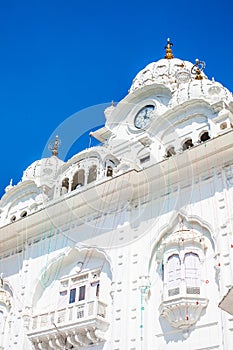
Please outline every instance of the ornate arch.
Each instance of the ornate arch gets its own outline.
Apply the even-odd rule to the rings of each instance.
[[[158,235],[154,239],[151,245],[151,248],[149,264],[149,270],[151,269],[151,265],[159,246],[161,243],[163,238],[171,234],[175,227],[181,222],[185,223],[189,228],[196,231],[199,229],[202,234],[203,235],[209,238],[212,245],[214,252],[216,249],[216,239],[212,225],[208,222],[196,215],[189,215],[183,211],[178,211],[180,212],[173,211],[170,218],[167,223],[164,224],[160,229]]]

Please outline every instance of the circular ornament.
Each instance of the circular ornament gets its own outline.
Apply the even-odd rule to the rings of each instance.
[[[145,106],[140,110],[139,111],[136,115],[134,119],[134,124],[136,128],[141,129],[145,128],[150,122],[153,116],[154,110],[155,110],[155,106],[153,105],[149,105]]]
[[[189,82],[191,78],[191,74],[190,72],[186,70],[183,70],[176,73],[176,79],[179,84],[185,83]]]

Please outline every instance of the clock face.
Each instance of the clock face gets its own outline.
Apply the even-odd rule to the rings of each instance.
[[[150,122],[153,115],[154,109],[155,111],[155,106],[153,105],[147,105],[140,110],[135,117],[134,122],[135,127],[139,129],[142,129],[146,127]]]

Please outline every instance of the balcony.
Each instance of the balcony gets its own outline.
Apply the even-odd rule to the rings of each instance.
[[[207,307],[208,303],[208,299],[202,298],[198,295],[188,296],[181,296],[177,295],[177,296],[170,299],[162,302],[159,308],[160,315],[168,321],[172,327],[185,330],[187,329],[196,323],[200,317],[203,310]]]
[[[67,349],[78,348],[100,343],[105,341],[104,334],[107,331],[109,324],[106,319],[106,304],[97,299],[90,301],[73,303],[64,308],[32,316],[29,328],[28,336],[34,346],[34,350],[42,350]]]

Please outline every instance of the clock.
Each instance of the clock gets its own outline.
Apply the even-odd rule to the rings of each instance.
[[[155,106],[153,105],[148,105],[139,110],[139,111],[135,117],[134,122],[135,127],[139,129],[142,129],[146,127],[150,122],[152,118],[154,110],[155,110]]]

